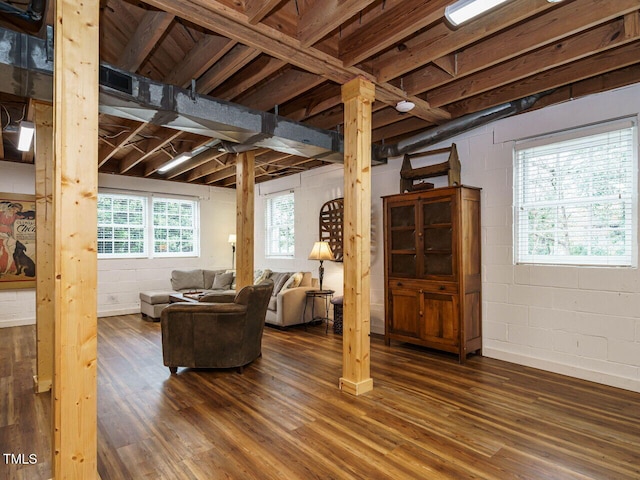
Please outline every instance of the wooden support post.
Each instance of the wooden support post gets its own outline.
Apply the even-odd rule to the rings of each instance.
[[[342,86],[342,98],[345,116],[344,144],[344,279],[343,330],[343,376],[340,380],[340,389],[354,395],[360,395],[373,389],[373,381],[370,375],[370,263],[371,197],[371,109],[375,96],[374,84],[362,78],[357,78]]]
[[[97,182],[98,132],[99,2],[83,2],[67,0],[55,0],[54,116],[55,194],[54,199],[55,301],[53,407],[53,478],[58,479],[93,479],[97,478],[97,258]]]
[[[55,295],[54,284],[54,224],[53,211],[55,159],[53,149],[53,107],[47,104],[35,103],[35,137],[36,207],[36,250],[37,254],[36,271],[36,374],[34,378],[34,386],[37,394],[51,390],[53,381],[54,339],[54,299]]]
[[[254,260],[254,215],[255,157],[254,152],[248,151],[238,155],[236,163],[236,232],[237,238],[236,261],[236,291],[239,291],[242,287],[253,284]]]

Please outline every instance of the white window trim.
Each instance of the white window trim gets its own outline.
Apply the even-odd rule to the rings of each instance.
[[[595,124],[524,139],[513,142],[513,188],[514,192],[513,219],[513,264],[551,265],[625,268],[637,268],[638,262],[638,133],[637,128],[638,122],[636,117],[628,117]],[[520,254],[518,250],[518,242],[523,236],[527,236],[527,225],[520,225],[517,208],[523,204],[522,194],[519,190],[519,171],[516,151],[534,147],[547,145],[622,129],[633,127],[633,142],[634,146],[632,164],[632,191],[630,200],[631,210],[631,222],[632,242],[627,248],[627,254],[623,256],[613,256],[599,257],[595,255],[580,257],[545,255],[536,255]],[[578,201],[574,203],[591,203],[588,199],[583,202]],[[557,206],[557,202],[549,202],[549,205]],[[604,201],[613,200],[602,197]],[[538,206],[544,206],[541,202]]]
[[[145,247],[146,253],[142,254],[109,254],[99,253],[97,258],[101,260],[118,259],[142,259],[165,258],[200,258],[200,198],[196,196],[192,196],[133,190],[125,190],[109,188],[99,188],[98,194],[120,195],[124,196],[145,198],[145,204],[146,221],[145,230]],[[194,202],[194,214],[195,218],[194,233],[194,252],[183,253],[177,252],[162,254],[154,253],[153,202],[153,198],[165,200],[184,200]]]
[[[295,258],[295,219],[296,199],[295,190],[287,190],[272,193],[265,196],[264,212],[265,220],[265,258],[274,259],[288,259]],[[293,195],[293,201],[294,217],[293,224],[294,232],[293,251],[291,254],[271,253],[269,244],[271,239],[268,222],[269,216],[268,210],[270,202],[274,199],[286,195]]]

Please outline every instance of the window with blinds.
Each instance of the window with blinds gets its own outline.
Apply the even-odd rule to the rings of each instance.
[[[170,256],[193,255],[197,252],[196,219],[197,205],[196,201],[186,200],[153,198],[153,234],[154,256]]]
[[[199,202],[195,199],[169,198],[157,198],[152,193],[144,194],[113,193],[99,192],[98,197],[98,232],[97,245],[99,258],[158,257],[195,256],[199,255]]]
[[[636,248],[637,188],[637,137],[635,120],[623,120],[523,141],[516,142],[514,153],[514,256],[517,263],[622,266],[635,266],[637,262]]]
[[[295,211],[294,192],[283,194],[266,198],[266,207],[265,217],[266,221],[265,244],[265,253],[266,257],[293,257],[295,253],[295,234],[294,229]]]

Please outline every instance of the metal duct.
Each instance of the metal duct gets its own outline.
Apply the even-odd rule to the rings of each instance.
[[[447,123],[428,130],[392,145],[372,145],[372,160],[385,161],[390,157],[394,157],[414,152],[420,149],[454,136],[458,134],[499,119],[505,118],[528,109],[536,103],[538,99],[555,91],[549,90],[517,100],[503,104],[457,118]]]
[[[4,1],[0,2],[0,15],[3,15],[9,21],[18,25],[18,26],[25,27],[30,30],[35,31],[39,30],[42,25],[42,22],[47,3],[46,0],[31,0],[26,10],[20,9]]]

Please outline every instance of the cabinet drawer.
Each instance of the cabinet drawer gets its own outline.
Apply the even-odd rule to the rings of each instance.
[[[411,289],[421,293],[426,292],[436,293],[457,294],[458,292],[458,283],[446,282],[418,281],[399,279],[390,279],[388,283],[389,289],[395,289],[399,288],[406,289]]]

